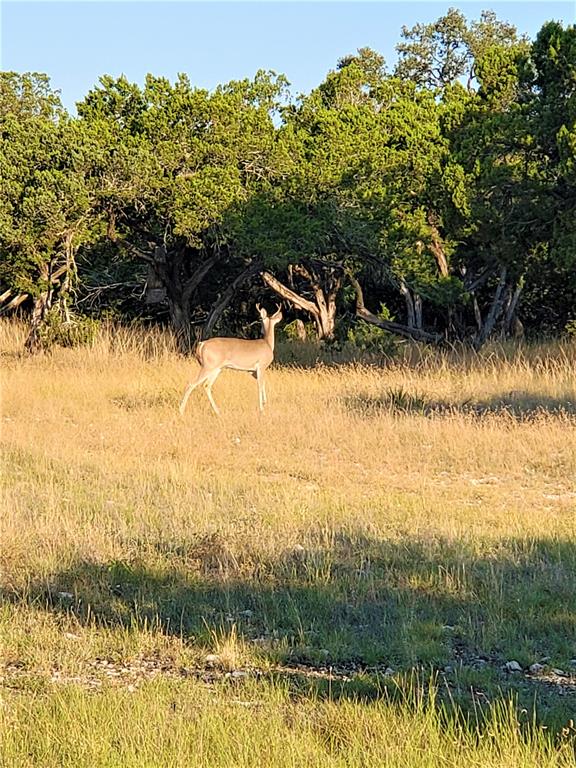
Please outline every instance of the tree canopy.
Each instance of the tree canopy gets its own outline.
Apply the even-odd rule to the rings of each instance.
[[[379,53],[365,47],[342,58],[311,93],[293,97],[284,76],[260,70],[253,79],[228,82],[211,91],[195,87],[184,74],[173,83],[149,74],[143,86],[105,75],[77,106],[77,117],[68,116],[45,74],[3,72],[0,81],[0,312],[28,310],[31,318],[30,349],[40,344],[42,326],[55,312],[64,324],[87,314],[115,313],[120,319],[141,315],[169,321],[185,347],[219,325],[239,333],[252,320],[251,303],[270,294],[280,295],[295,316],[312,321],[318,338],[335,339],[353,318],[408,337],[430,341],[465,340],[479,347],[494,334],[561,333],[576,317],[576,27],[547,22],[532,42],[488,11],[470,23],[454,8],[434,23],[402,29],[396,65],[390,70]]]

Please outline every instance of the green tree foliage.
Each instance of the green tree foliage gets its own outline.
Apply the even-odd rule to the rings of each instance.
[[[352,315],[403,336],[427,340],[466,339],[480,347],[491,335],[519,332],[522,323],[530,331],[560,332],[576,315],[576,28],[548,22],[532,43],[488,10],[472,23],[453,8],[436,22],[403,29],[396,66],[390,72],[378,52],[365,47],[341,59],[318,87],[292,101],[285,78],[261,71],[252,80],[232,81],[211,92],[194,87],[183,74],[173,83],[150,74],[142,86],[105,75],[78,106],[78,119],[65,114],[45,75],[3,73],[0,79],[0,311],[30,305],[33,319],[30,346],[36,343],[39,328],[55,307],[67,322],[71,309],[95,307],[142,313],[160,307],[186,346],[195,334],[211,334],[232,303],[239,324],[246,323],[253,301],[271,290],[313,322],[319,338],[335,338],[342,314]],[[374,315],[364,303],[372,305],[386,308]]]
[[[31,349],[39,345],[38,331],[53,305],[57,304],[65,320],[69,320],[69,303],[76,276],[75,257],[79,247],[91,239],[94,224],[90,183],[88,177],[93,155],[93,144],[78,123],[68,118],[62,111],[56,94],[51,91],[46,76],[2,73],[0,91],[0,282],[3,290],[1,298],[5,308],[14,307],[30,298],[33,305],[31,330],[27,344]]]
[[[533,44],[529,64],[524,70],[522,84],[526,108],[526,138],[530,149],[532,208],[535,249],[527,266],[526,306],[537,325],[549,331],[563,327],[576,317],[576,25],[564,29],[556,22],[549,22],[543,26]]]
[[[254,192],[267,188],[281,172],[286,159],[279,150],[273,114],[285,84],[284,79],[262,72],[252,81],[232,82],[211,92],[193,88],[184,75],[172,86],[166,79],[148,76],[143,90],[121,79],[102,78],[100,86],[90,93],[78,108],[82,123],[97,127],[107,138],[101,160],[100,209],[105,212],[118,247],[124,250],[127,258],[141,259],[148,264],[148,284],[156,289],[156,298],[166,297],[173,326],[186,342],[194,312],[204,315],[210,308],[210,277],[217,288],[232,275],[248,270],[253,256],[230,249],[238,226],[238,212]]]

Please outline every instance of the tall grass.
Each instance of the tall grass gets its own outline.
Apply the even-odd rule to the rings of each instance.
[[[0,758],[6,765],[192,765],[248,765],[397,765],[568,765],[573,755],[576,640],[576,346],[572,343],[488,347],[479,354],[463,348],[438,351],[403,344],[394,360],[345,363],[315,346],[279,351],[279,362],[268,373],[268,414],[259,416],[256,382],[240,373],[224,372],[213,389],[224,416],[217,420],[202,392],[195,392],[184,420],[178,416],[177,405],[197,362],[177,353],[171,335],[154,329],[103,327],[91,348],[58,349],[32,357],[20,353],[25,331],[17,322],[0,322],[2,364],[2,507],[0,517],[0,696]],[[413,674],[434,685],[407,684]],[[505,669],[511,659],[520,663],[521,673]]]
[[[319,766],[346,766],[350,768],[381,765],[414,767],[459,765],[464,766],[558,768],[573,766],[574,751],[566,735],[555,741],[543,732],[531,730],[519,719],[513,707],[497,706],[479,722],[460,725],[437,707],[434,692],[412,691],[410,696],[395,702],[384,696],[371,704],[352,700],[295,699],[285,686],[249,683],[217,685],[210,688],[194,682],[160,680],[133,692],[109,688],[91,696],[75,685],[32,700],[17,699],[9,713],[3,712],[5,738],[0,746],[0,758],[4,765],[40,765],[46,768],[79,768],[96,766],[206,766]]]

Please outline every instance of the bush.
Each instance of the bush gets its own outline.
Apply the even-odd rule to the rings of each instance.
[[[565,331],[568,335],[570,337],[576,339],[576,319],[572,319],[567,323],[565,327]]]
[[[390,333],[376,326],[359,319],[354,319],[349,325],[347,329],[345,338],[346,344],[352,346],[358,350],[365,352],[391,356],[396,354],[398,346],[398,339]],[[386,306],[382,303],[378,317],[384,320],[391,320],[389,311]]]
[[[297,341],[312,340],[316,339],[317,335],[315,326],[313,322],[306,322],[296,319],[281,327],[278,332],[278,337],[290,341]],[[305,338],[301,337],[303,333]]]
[[[93,346],[100,328],[100,322],[93,318],[81,316],[73,316],[68,319],[64,318],[61,310],[57,307],[52,307],[39,330],[39,338],[42,348],[48,349],[56,345],[64,347]]]

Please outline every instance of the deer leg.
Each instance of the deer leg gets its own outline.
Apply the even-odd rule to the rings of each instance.
[[[264,405],[266,402],[266,396],[264,383],[263,372],[260,368],[256,368],[256,376],[258,385],[259,395],[259,407],[261,412],[265,411],[264,410]]]
[[[211,390],[212,386],[220,373],[220,369],[216,369],[216,370],[210,373],[204,382],[205,390],[211,405],[213,409],[217,416],[220,416],[220,412],[213,398]]]
[[[183,415],[186,407],[187,402],[193,390],[201,384],[205,383],[209,376],[213,372],[202,367],[199,372],[195,381],[190,384],[186,390],[180,405],[179,409],[181,415]]]

